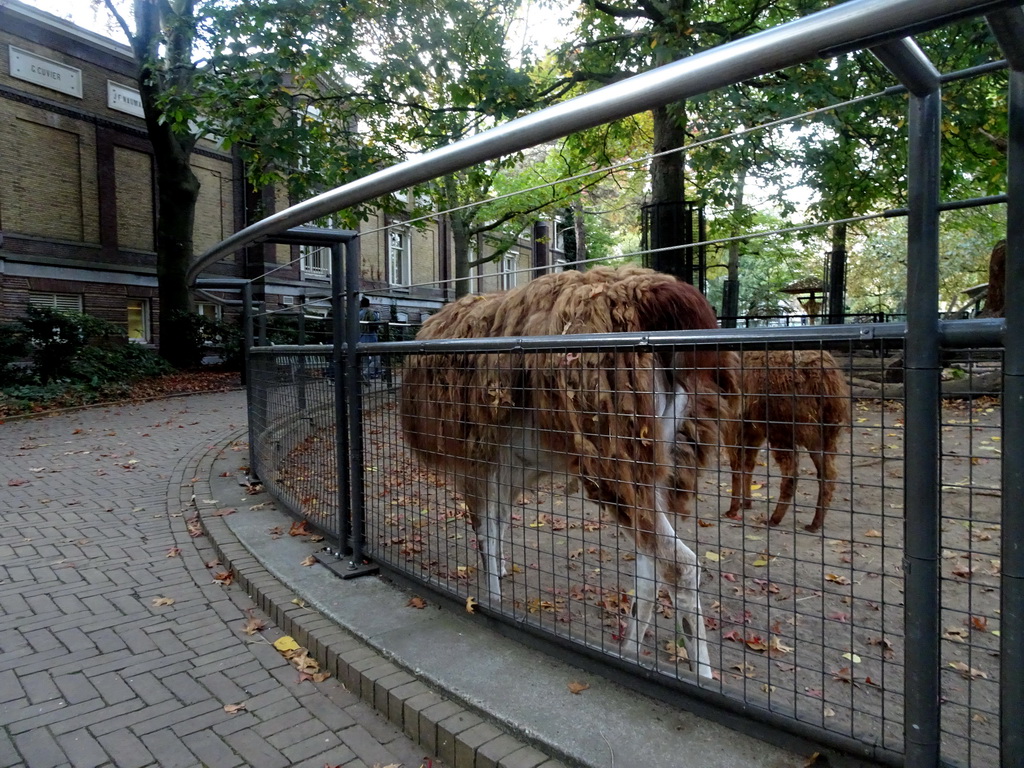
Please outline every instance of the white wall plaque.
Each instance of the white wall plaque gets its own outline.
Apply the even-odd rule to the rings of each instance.
[[[80,69],[62,64],[11,45],[9,49],[10,71],[11,76],[60,92],[83,99],[82,82],[82,73]]]
[[[107,85],[108,104],[109,108],[139,117],[144,119],[144,112],[139,90],[108,80]]]

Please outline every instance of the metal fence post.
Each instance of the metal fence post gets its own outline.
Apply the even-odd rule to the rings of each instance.
[[[243,367],[245,374],[246,393],[248,413],[249,473],[250,479],[254,481],[258,478],[255,433],[256,435],[254,398],[255,394],[255,378],[252,363],[251,349],[254,344],[253,305],[253,291],[251,282],[246,281],[242,286],[243,316]]]
[[[1024,11],[1016,8],[991,15],[988,21],[1010,65],[1007,171],[1007,240],[1005,278],[1003,401],[1002,406],[1004,451],[1002,459],[1000,633],[1000,763],[1004,768],[1019,765],[1024,754],[1024,668],[1020,663],[1024,650],[1024,517],[1019,509],[1024,494],[1024,455],[1017,447],[1024,438],[1024,304],[1020,299],[1024,294]]]
[[[343,343],[345,337],[347,306],[344,293],[343,280],[344,263],[341,242],[331,242],[332,326],[334,343],[332,356],[334,375],[334,387],[337,494],[338,519],[336,528],[338,553],[346,555],[351,552],[351,524],[349,500],[349,460],[347,423],[348,407],[347,401],[348,361],[350,354]]]
[[[377,571],[377,566],[364,562],[365,527],[363,440],[363,424],[362,359],[357,353],[361,331],[359,317],[360,261],[361,257],[359,239],[355,237],[346,243],[346,282],[348,334],[347,338],[348,360],[347,378],[348,386],[348,427],[349,499],[351,518],[351,556],[347,571],[342,573],[343,577],[354,577]]]
[[[910,93],[909,110],[907,332],[905,358],[905,445],[914,447],[905,453],[904,524],[905,633],[904,728],[906,763],[910,768],[929,768],[939,764],[941,715],[940,706],[940,481],[939,458],[940,385],[939,284],[939,187],[941,152],[941,83],[939,73],[915,44],[906,38],[871,49],[874,54],[906,85]]]

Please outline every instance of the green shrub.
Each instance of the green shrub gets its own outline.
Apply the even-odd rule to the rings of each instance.
[[[26,383],[31,377],[27,367],[20,364],[28,358],[29,350],[23,327],[20,323],[2,323],[0,327],[0,386],[12,385]]]
[[[87,347],[79,352],[70,365],[71,377],[95,387],[104,384],[132,381],[140,378],[167,374],[173,372],[173,367],[153,350],[130,343],[124,346],[109,348]]]
[[[48,308],[30,306],[25,317],[20,322],[31,356],[35,376],[41,383],[46,384],[57,379],[66,379],[73,375],[72,361],[90,343],[102,342],[110,338],[124,338],[124,331],[112,323],[83,313],[60,311]]]

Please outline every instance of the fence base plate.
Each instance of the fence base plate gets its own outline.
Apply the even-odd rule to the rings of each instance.
[[[351,579],[379,573],[379,566],[373,562],[365,561],[361,563],[357,563],[348,558],[338,558],[329,553],[315,553],[314,556],[318,562],[337,576],[343,579]]]

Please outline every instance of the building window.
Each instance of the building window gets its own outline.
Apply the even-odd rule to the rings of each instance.
[[[518,253],[513,251],[503,255],[501,261],[501,271],[500,280],[502,289],[507,290],[515,287],[517,283],[518,257]]]
[[[327,280],[331,279],[331,247],[324,245],[303,245],[299,247],[302,274],[304,278]],[[335,225],[334,218],[329,216],[316,220],[313,224],[319,228],[334,229]]]
[[[392,285],[403,286],[411,284],[411,240],[409,228],[401,225],[400,227],[391,227],[388,232],[388,260],[389,280]]]
[[[203,302],[196,305],[198,314],[207,320],[212,322],[216,322],[222,320],[222,305],[210,302]]]
[[[60,311],[73,312],[83,312],[83,306],[82,296],[78,294],[46,293],[30,293],[29,298],[29,305],[35,307],[40,307],[49,308]]]
[[[331,279],[331,249],[327,246],[307,246],[300,246],[301,262],[303,277],[315,279]]]
[[[129,341],[137,343],[149,343],[151,339],[150,312],[150,303],[148,299],[142,299],[128,298],[127,303],[127,330]]]

